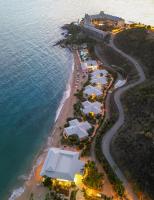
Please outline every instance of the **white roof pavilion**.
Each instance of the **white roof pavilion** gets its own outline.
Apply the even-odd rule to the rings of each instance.
[[[70,126],[64,129],[66,135],[69,136],[74,135],[74,134],[78,135],[79,139],[83,139],[84,138],[89,136],[87,135],[89,135],[87,131],[91,128],[92,128],[90,124],[86,121],[84,122],[80,122],[76,119],[69,121],[69,124]]]
[[[82,70],[96,70],[98,68],[98,64],[96,60],[92,60],[90,59],[88,60],[87,60],[81,64]]]
[[[85,87],[84,94],[86,94],[90,96],[91,95],[101,96],[102,94],[102,93],[101,89],[100,89],[96,87],[94,87],[90,85],[89,85]]]
[[[107,80],[106,77],[101,77],[97,78],[92,78],[90,82],[93,83],[104,85],[107,84]]]
[[[84,166],[84,162],[80,161],[79,158],[79,152],[68,151],[57,148],[50,148],[48,152],[47,156],[40,174],[42,176],[46,176],[52,178],[64,180],[70,181],[74,181],[74,178],[76,173],[80,173]]]
[[[84,108],[84,109],[81,110],[86,114],[90,114],[88,113],[92,112],[97,115],[97,114],[101,113],[101,109],[102,105],[99,101],[98,103],[97,101],[92,103],[88,101],[83,102],[82,104]]]
[[[99,69],[95,71],[90,74],[94,77],[100,77],[102,76],[100,75],[105,76],[108,74],[108,71],[104,69]]]
[[[86,61],[87,65],[90,66],[98,66],[98,64],[96,60],[92,60],[88,59],[90,60]]]

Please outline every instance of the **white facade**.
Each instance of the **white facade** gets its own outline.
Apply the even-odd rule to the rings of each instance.
[[[107,70],[103,69],[99,69],[91,73],[92,77],[96,77],[94,78],[98,77],[107,76],[108,72]]]
[[[102,86],[107,84],[107,80],[106,77],[104,77],[94,78],[96,77],[92,78],[90,82],[93,83],[100,85],[102,85]]]
[[[98,64],[96,60],[88,60],[86,61],[81,64],[82,71],[83,70],[84,71],[88,71],[92,70],[93,71],[97,69],[98,69]]]
[[[122,18],[115,16],[107,14],[106,14],[102,11],[98,14],[94,15],[90,15],[86,14],[84,20],[86,24],[92,24],[93,20],[98,20],[102,21],[109,20],[117,24],[117,26],[122,27],[124,26],[125,22],[126,21]]]
[[[80,122],[76,119],[69,121],[69,124],[70,126],[64,129],[64,135],[68,136],[66,137],[73,135],[78,135],[79,139],[81,140],[89,136],[88,132],[87,131],[92,128],[90,124],[86,121],[84,122]]]
[[[100,89],[96,87],[94,87],[90,85],[89,85],[85,87],[84,94],[89,96],[93,96],[93,95],[97,96],[101,96],[102,94],[102,93],[101,89]]]
[[[82,103],[82,104],[84,108],[82,110],[85,115],[86,113],[86,115],[90,113],[94,113],[95,115],[100,114],[102,110],[101,111],[102,104],[101,103],[96,101],[97,102],[92,102],[86,101]]]
[[[74,181],[75,174],[80,173],[84,166],[84,162],[80,161],[79,158],[79,152],[75,152],[66,150],[64,150],[57,148],[50,148],[49,150],[43,166],[40,175],[42,176],[46,176],[51,178],[58,179],[65,181]]]

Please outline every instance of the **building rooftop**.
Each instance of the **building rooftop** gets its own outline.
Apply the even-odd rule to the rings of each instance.
[[[102,19],[106,20],[110,20],[117,21],[124,20],[124,19],[119,17],[108,14],[105,14],[104,11],[102,11],[98,14],[94,15],[90,15],[86,14],[85,17],[86,18],[90,18],[90,20],[95,20],[99,19],[102,20],[100,19],[104,20]]]
[[[93,77],[92,77],[91,81],[89,82],[103,85],[107,84],[107,80],[106,77],[97,77],[99,78],[95,77],[97,78]]]
[[[89,136],[87,135],[89,135],[87,131],[91,128],[92,128],[90,124],[86,121],[84,122],[80,122],[76,119],[69,121],[69,124],[70,126],[64,129],[64,130],[67,135],[67,136],[76,135],[74,134],[78,135],[79,139],[83,139],[84,138]]]
[[[70,181],[74,181],[74,177],[76,173],[80,173],[84,166],[84,164],[83,162],[79,160],[79,152],[68,151],[57,148],[50,148],[49,150],[43,166],[42,170],[40,174],[42,176],[46,176],[52,178],[66,180]]]
[[[104,69],[99,69],[95,71],[90,74],[94,77],[98,77],[105,76],[108,74],[108,71]]]
[[[97,102],[92,102],[86,101],[82,103],[82,104],[84,108],[81,110],[86,114],[90,114],[88,113],[92,112],[97,115],[97,114],[101,113],[101,109],[102,105],[101,103],[96,101]]]
[[[84,94],[86,94],[90,96],[91,95],[101,96],[102,94],[102,93],[101,89],[100,89],[96,87],[94,87],[90,85],[89,85],[85,87]]]
[[[90,59],[86,61],[87,65],[96,66],[98,66],[98,64],[96,60],[92,60]]]

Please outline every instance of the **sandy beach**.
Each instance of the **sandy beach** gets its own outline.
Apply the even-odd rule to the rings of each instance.
[[[76,102],[76,98],[74,95],[76,91],[82,87],[84,81],[83,74],[80,67],[80,60],[78,56],[78,52],[75,50],[73,50],[74,64],[74,69],[71,80],[70,81],[70,96],[66,99],[58,117],[57,121],[56,121],[52,132],[43,150],[40,154],[39,158],[38,158],[40,161],[39,165],[36,166],[32,175],[29,180],[25,181],[24,188],[25,188],[24,192],[21,196],[16,199],[19,200],[27,200],[30,198],[30,194],[32,193],[34,194],[34,198],[38,199],[42,199],[48,191],[48,190],[41,185],[41,181],[40,172],[46,156],[48,148],[53,147],[59,147],[64,148],[64,146],[61,146],[60,141],[62,136],[63,128],[65,124],[68,117],[73,117],[73,106]],[[65,149],[70,149],[70,147],[65,147]],[[79,80],[77,83],[77,79]]]

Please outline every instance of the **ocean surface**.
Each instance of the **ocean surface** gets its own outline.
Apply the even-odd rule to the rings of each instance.
[[[22,185],[25,178],[28,177],[32,168],[32,164],[35,159],[40,149],[45,143],[54,124],[57,110],[64,94],[72,68],[72,56],[69,51],[53,46],[57,40],[62,37],[60,28],[63,24],[80,19],[87,13],[96,13],[102,10],[111,14],[123,17],[127,20],[141,22],[148,24],[154,25],[154,0],[129,0],[125,1],[121,0],[94,0],[25,0],[1,0],[0,3],[0,200],[6,200],[12,193],[16,194],[22,190],[17,190]]]

